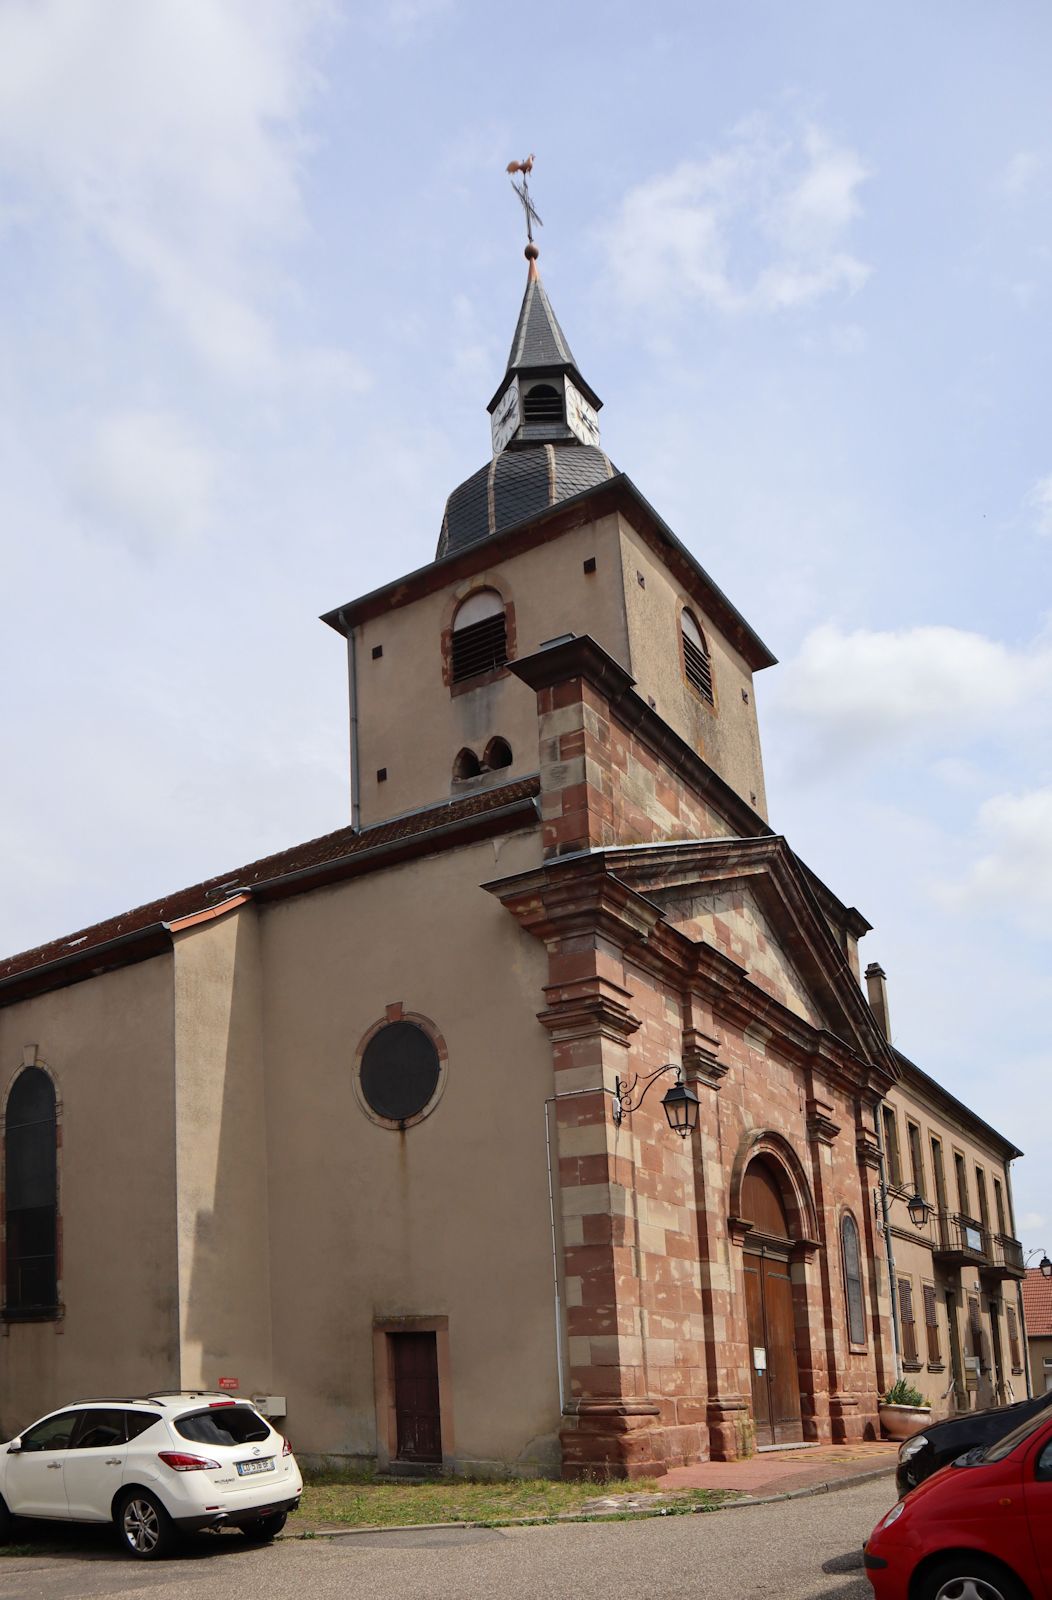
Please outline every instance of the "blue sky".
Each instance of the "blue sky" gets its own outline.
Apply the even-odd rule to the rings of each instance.
[[[1029,1151],[1015,1178],[1024,1242],[1052,1249],[1052,1149],[1049,922],[1052,905],[1052,450],[1047,392],[1052,299],[1052,15],[1045,5],[778,3],[498,7],[444,0],[0,0],[0,532],[6,781],[0,791],[0,948],[19,949],[347,820],[346,720],[343,652],[317,614],[431,558],[447,492],[488,457],[487,401],[501,373],[523,286],[520,217],[502,168],[533,150],[544,280],[585,375],[605,400],[602,440],[781,658],[757,683],[772,821],[823,878],[876,925],[862,952],[888,969],[895,1042]]]

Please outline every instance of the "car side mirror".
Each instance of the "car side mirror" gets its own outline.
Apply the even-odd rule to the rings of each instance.
[[[7,1453],[20,1453],[22,1450],[22,1444],[20,1439],[15,1439],[7,1446]]]

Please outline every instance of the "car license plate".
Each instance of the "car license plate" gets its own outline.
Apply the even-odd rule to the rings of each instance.
[[[243,1476],[252,1475],[263,1472],[270,1472],[274,1470],[274,1463],[273,1458],[256,1459],[236,1463],[238,1473]]]

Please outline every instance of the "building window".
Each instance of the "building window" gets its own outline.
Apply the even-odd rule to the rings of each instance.
[[[507,662],[507,627],[504,603],[497,591],[486,589],[471,594],[458,609],[452,624],[452,682],[457,683],[501,667]]]
[[[902,1187],[902,1172],[895,1113],[889,1106],[883,1106],[882,1112],[887,1180],[893,1187]]]
[[[968,1320],[971,1349],[970,1354],[980,1361],[980,1371],[986,1370],[983,1346],[983,1335],[980,1303],[977,1296],[968,1296]]]
[[[954,1162],[960,1214],[967,1216],[971,1215],[970,1209],[966,1165],[963,1155],[958,1152],[954,1152]]]
[[[925,1284],[923,1288],[923,1294],[927,1347],[927,1357],[929,1365],[941,1365],[941,1353],[937,1315],[937,1300],[934,1286]]]
[[[852,1344],[864,1344],[866,1336],[861,1264],[858,1228],[851,1214],[844,1214],[841,1224],[841,1240],[846,1297],[849,1340]]]
[[[465,747],[457,755],[453,768],[453,777],[455,781],[463,781],[480,776],[482,769],[478,756],[469,748]]]
[[[714,697],[710,657],[702,631],[692,613],[684,609],[681,618],[681,626],[685,673],[688,681],[710,705],[714,705]]]
[[[426,1018],[405,1016],[401,1005],[388,1008],[387,1019],[370,1029],[359,1048],[355,1087],[359,1102],[372,1120],[392,1129],[405,1129],[426,1117],[437,1104],[444,1083],[446,1054],[444,1042]]]
[[[912,1176],[915,1193],[924,1198],[926,1193],[923,1165],[920,1130],[916,1124],[908,1122],[907,1127]]]
[[[998,1231],[1003,1236],[1007,1236],[1008,1232],[1006,1221],[1003,1190],[1000,1181],[995,1177],[993,1181]]]
[[[48,1074],[39,1067],[26,1067],[16,1079],[7,1101],[5,1129],[5,1314],[10,1317],[29,1317],[54,1314],[58,1307],[57,1256],[57,1109],[55,1091]]]
[[[899,1279],[899,1300],[903,1358],[906,1363],[918,1364],[918,1352],[912,1292],[912,1285],[908,1279]]]
[[[499,735],[490,740],[485,749],[483,764],[485,769],[493,771],[510,767],[513,760],[512,751],[508,742]]]
[[[979,1208],[979,1217],[985,1235],[989,1230],[989,1208],[985,1175],[982,1169],[976,1167],[976,1183]],[[989,1246],[984,1239],[984,1248]]]

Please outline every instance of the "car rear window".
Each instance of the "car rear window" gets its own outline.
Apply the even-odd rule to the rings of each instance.
[[[126,1412],[127,1437],[129,1442],[136,1438],[160,1420],[159,1414],[140,1412]]]
[[[236,1405],[211,1407],[183,1415],[174,1421],[175,1430],[187,1440],[204,1445],[238,1446],[249,1443],[267,1441],[272,1434],[268,1424],[249,1405]]]

